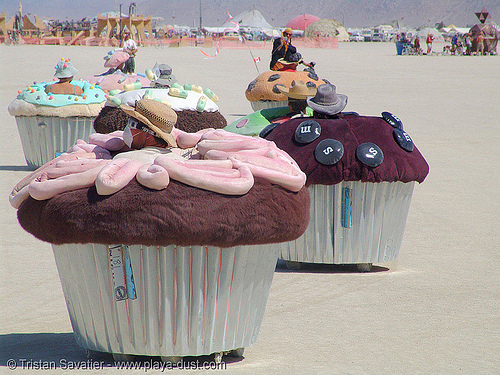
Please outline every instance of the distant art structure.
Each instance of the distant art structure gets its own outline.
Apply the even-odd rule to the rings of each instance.
[[[470,33],[472,37],[472,51],[479,51],[480,49],[479,43],[481,38],[477,38],[482,34],[484,38],[483,45],[483,50],[485,54],[497,54],[497,45],[500,38],[500,33],[494,26],[491,22],[489,14],[484,7],[481,12],[475,13],[480,23],[477,24],[470,29]]]

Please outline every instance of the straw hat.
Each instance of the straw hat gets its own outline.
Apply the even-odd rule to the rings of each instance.
[[[67,59],[61,58],[61,62],[60,60],[55,67],[56,71],[54,75],[54,77],[61,78],[66,78],[73,77],[78,71],[73,65],[69,59]]]
[[[347,104],[348,97],[345,95],[336,93],[336,86],[329,83],[318,86],[316,95],[312,98],[308,98],[307,101],[308,106],[314,110],[323,114],[332,115],[339,113],[344,109]]]
[[[136,119],[148,127],[156,133],[158,137],[166,141],[169,146],[177,147],[175,139],[171,133],[173,127],[177,120],[177,116],[176,112],[166,105],[158,101],[151,99],[142,99],[138,101],[137,100],[135,108],[127,105],[121,105],[120,108],[128,115]]]
[[[281,86],[277,86],[278,90],[287,97],[295,99],[306,99],[316,94],[316,87],[308,87],[303,80],[299,80],[297,81],[293,80],[291,84],[290,88],[285,87]]]

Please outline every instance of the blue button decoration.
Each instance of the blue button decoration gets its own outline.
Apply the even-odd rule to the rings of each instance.
[[[412,152],[414,148],[414,144],[410,136],[406,132],[401,129],[397,128],[396,127],[393,131],[393,135],[396,141],[400,147],[409,152]]]
[[[317,74],[313,72],[309,72],[308,75],[309,78],[316,81],[320,79],[319,78]]]
[[[294,138],[298,143],[305,144],[309,143],[313,141],[319,137],[321,133],[321,127],[319,123],[313,120],[305,120],[299,124],[295,132]]]
[[[280,74],[275,74],[271,75],[268,79],[268,82],[271,82],[277,80],[281,78]]]
[[[250,82],[247,88],[247,91],[251,91],[255,86],[256,84],[256,80],[254,80]]]
[[[396,116],[388,112],[382,112],[382,114],[381,114],[384,120],[392,126],[392,127],[397,128],[403,129],[403,125],[401,120]]]
[[[271,123],[265,127],[259,134],[259,135],[261,138],[265,138],[270,134],[273,129],[277,127],[280,123]]]
[[[333,165],[337,163],[342,157],[344,153],[344,148],[341,142],[337,140],[333,139],[324,139],[318,143],[314,153],[316,160],[320,163],[324,165]]]
[[[366,142],[358,146],[356,150],[356,157],[363,163],[371,167],[376,167],[380,165],[383,161],[384,157],[382,150],[375,144],[370,142]]]
[[[273,87],[272,91],[277,94],[281,94],[283,93],[279,90],[278,86],[282,86],[284,89],[286,86],[282,84],[275,84]]]

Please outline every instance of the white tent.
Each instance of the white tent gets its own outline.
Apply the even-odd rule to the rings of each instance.
[[[333,19],[321,19],[310,24],[306,29],[304,33],[304,37],[313,37],[317,36],[328,37],[336,37],[340,41],[349,41],[349,35],[347,31],[343,25],[339,22]]]
[[[262,15],[258,10],[250,10],[239,14],[231,19],[230,22],[226,22],[222,27],[229,28],[233,28],[234,26],[233,22],[238,23],[240,27],[249,27],[259,29],[272,29],[272,25],[268,23]]]
[[[429,32],[434,38],[434,42],[444,42],[444,38],[443,36],[437,29],[433,28],[423,28],[417,32],[418,37],[425,40]]]
[[[281,36],[281,32],[280,29],[263,29],[262,31],[266,36],[274,38],[279,37]]]
[[[456,27],[452,25],[442,29],[445,34],[449,34],[449,35],[457,33],[458,34],[467,34],[470,30],[470,28],[466,28]]]

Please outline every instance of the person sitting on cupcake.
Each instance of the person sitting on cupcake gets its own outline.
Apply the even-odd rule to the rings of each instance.
[[[173,128],[177,121],[177,113],[167,105],[152,99],[142,99],[135,102],[135,108],[127,105],[121,105],[120,108],[129,116],[128,123],[124,130],[123,137],[125,144],[132,149],[141,149],[147,147],[166,148],[177,147],[176,141],[171,133]]]
[[[293,80],[289,88],[282,86],[277,86],[280,92],[286,96],[288,101],[288,105],[291,111],[285,116],[289,118],[304,117],[306,116],[306,108],[308,107],[307,100],[308,98],[313,97],[316,93],[316,87],[309,87],[301,80]]]
[[[46,86],[45,91],[48,94],[60,94],[75,95],[79,96],[83,93],[83,89],[77,85],[73,85],[71,82],[74,76],[78,71],[73,65],[69,59],[61,59],[55,67],[56,71],[54,76],[60,80],[55,83]]]
[[[292,45],[292,29],[288,26],[282,33],[282,37],[276,38],[274,39],[270,65],[270,69],[274,71],[296,70],[297,65],[301,63],[310,67],[314,67],[315,63],[313,62],[306,64],[303,62],[301,54],[297,52],[296,47]]]
[[[313,109],[313,118],[320,119],[335,119],[343,117],[342,110],[346,107],[348,99],[346,95],[336,93],[336,86],[329,83],[318,85],[317,91],[315,96],[307,99],[307,105]]]
[[[158,64],[158,69],[159,75],[157,79],[151,82],[151,87],[158,88],[168,88],[172,86],[173,84],[177,82],[176,78],[172,73],[172,69],[169,65],[165,64],[160,64],[159,66]]]

